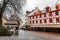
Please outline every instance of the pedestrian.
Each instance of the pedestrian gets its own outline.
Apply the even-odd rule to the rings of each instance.
[[[18,35],[18,27],[14,27],[16,28],[15,31],[15,35]]]

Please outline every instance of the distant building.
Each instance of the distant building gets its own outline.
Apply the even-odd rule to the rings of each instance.
[[[23,22],[22,21],[17,15],[14,14],[10,16],[9,19],[4,15],[3,14],[2,21],[2,25],[6,27],[15,27],[19,26],[19,28],[20,28]]]
[[[26,23],[32,27],[60,27],[60,4],[56,4],[55,9],[53,10],[52,11],[51,7],[47,6],[49,7],[46,7],[44,11],[39,10],[38,6],[35,11],[30,13],[32,14],[30,15],[28,15],[28,23]]]
[[[36,8],[31,11],[26,11],[25,20],[25,25],[28,25],[28,15],[32,15],[30,14],[36,10]]]
[[[26,11],[25,20],[25,25],[27,25],[28,20],[28,16],[30,13],[30,11]]]

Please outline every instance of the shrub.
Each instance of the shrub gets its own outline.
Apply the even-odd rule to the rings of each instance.
[[[4,27],[0,27],[0,35],[6,35],[8,31],[8,28]]]

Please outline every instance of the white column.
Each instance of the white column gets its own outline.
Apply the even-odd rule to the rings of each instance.
[[[53,12],[53,16],[55,17],[55,12]]]
[[[46,13],[46,17],[49,18],[49,13]]]
[[[36,16],[34,16],[35,21],[36,20]]]
[[[54,24],[55,23],[55,19],[53,17],[52,19],[52,24]]]
[[[60,10],[59,12],[59,17],[60,15]]]
[[[44,17],[43,13],[41,16],[43,17],[40,18],[44,18]]]
[[[47,20],[47,24],[49,24],[49,17]]]
[[[55,21],[54,21],[56,25],[56,18],[54,18]]]
[[[38,15],[38,19],[40,19],[40,15]]]
[[[49,24],[49,13],[46,13],[47,20],[46,18],[47,21],[47,24]]]
[[[44,24],[44,20],[42,18],[42,24]]]
[[[36,19],[34,22],[34,25],[36,25]]]
[[[31,21],[33,18],[34,17],[31,17]]]
[[[40,24],[40,20],[38,20],[38,26]]]

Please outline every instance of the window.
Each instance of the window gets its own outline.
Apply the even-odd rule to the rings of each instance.
[[[42,23],[42,20],[40,20],[40,23]]]
[[[44,19],[44,23],[47,23],[46,19]]]
[[[30,23],[31,25],[31,20]]]
[[[55,15],[59,15],[59,14],[58,10],[55,14]]]
[[[31,17],[30,18],[31,20]]]
[[[59,18],[56,18],[56,22],[58,23],[59,22]]]
[[[49,16],[52,16],[52,12],[51,13],[50,11]]]
[[[36,25],[38,22],[38,20],[36,20]]]
[[[44,17],[46,17],[46,13],[44,13]]]
[[[38,17],[37,15],[36,18]]]
[[[33,18],[34,20],[34,15]]]
[[[33,23],[34,25],[34,20]]]
[[[49,19],[49,22],[52,23],[53,22],[52,19]]]
[[[56,6],[56,9],[58,9],[58,6]]]
[[[42,16],[43,15],[40,15],[40,19]]]

